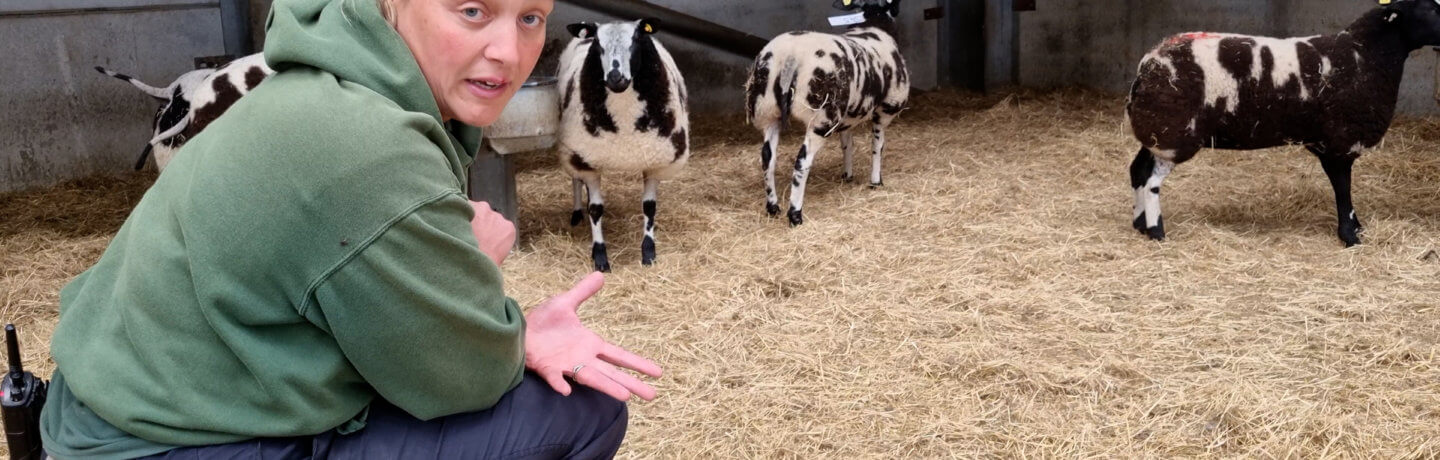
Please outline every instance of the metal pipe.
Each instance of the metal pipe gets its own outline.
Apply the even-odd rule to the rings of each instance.
[[[745,58],[754,58],[767,45],[768,40],[708,21],[640,0],[562,0],[566,3],[629,20],[645,18],[653,18],[658,20],[661,31],[690,39],[711,47],[730,52]]]

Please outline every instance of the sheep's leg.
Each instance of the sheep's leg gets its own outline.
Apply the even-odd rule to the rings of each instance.
[[[1132,175],[1132,184],[1140,183],[1136,191],[1138,201],[1143,202],[1143,210],[1141,215],[1137,217],[1137,224],[1143,216],[1144,232],[1150,239],[1158,241],[1164,240],[1165,236],[1160,205],[1160,188],[1165,178],[1171,171],[1175,165],[1173,161],[1157,158],[1147,149],[1142,148],[1141,153],[1131,167]],[[1144,176],[1143,183],[1138,179]]]
[[[607,255],[606,244],[603,236],[602,221],[604,213],[604,204],[600,189],[600,177],[596,175],[592,178],[584,178],[585,185],[589,193],[589,204],[588,208],[592,233],[592,257],[596,271],[607,272],[611,271]]]
[[[572,227],[576,226],[582,221],[584,213],[584,187],[583,182],[579,179],[572,179],[574,201],[570,223]]]
[[[848,130],[841,135],[841,142],[843,153],[844,173],[841,179],[847,183],[853,182],[853,163],[852,161],[854,148],[853,133]]]
[[[790,191],[791,205],[787,215],[792,227],[803,224],[803,216],[802,212],[805,188],[809,173],[815,157],[823,148],[826,138],[812,130],[807,132],[805,141],[796,158],[793,173],[792,186]]]
[[[884,132],[889,122],[889,119],[881,119],[878,115],[873,125],[874,144],[873,142],[872,162],[871,181],[869,187],[873,189],[883,186],[883,182],[881,173],[882,169],[882,159],[885,141],[885,136]]]
[[[778,196],[775,183],[775,166],[774,155],[777,151],[781,123],[777,121],[765,127],[764,141],[761,152],[762,169],[764,177],[766,196],[766,212],[771,217],[778,217],[780,212],[778,204]]]
[[[1363,227],[1357,217],[1352,203],[1351,192],[1352,166],[1356,158],[1350,155],[1324,155],[1317,152],[1323,168],[1329,178],[1334,192],[1337,209],[1338,224],[1337,231],[1338,236],[1348,248],[1361,243],[1358,234],[1363,231]]]
[[[1130,177],[1135,200],[1133,211],[1132,227],[1143,235],[1146,231],[1146,223],[1145,214],[1146,198],[1144,187],[1153,170],[1155,161],[1148,148],[1142,146],[1130,166]]]
[[[644,189],[642,201],[642,206],[644,214],[644,234],[642,244],[642,264],[648,266],[654,264],[655,254],[655,217],[657,209],[657,191],[659,181],[647,176],[644,180]]]

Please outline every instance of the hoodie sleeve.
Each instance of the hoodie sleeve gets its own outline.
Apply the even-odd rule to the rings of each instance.
[[[503,294],[500,269],[479,250],[469,223],[474,211],[459,194],[449,194],[400,218],[322,283],[315,291],[316,305],[345,355],[362,376],[383,398],[423,420],[488,408],[519,382],[523,374],[523,316],[516,302]]]

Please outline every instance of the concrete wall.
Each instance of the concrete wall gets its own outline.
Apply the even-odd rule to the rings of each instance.
[[[1140,58],[1165,37],[1179,32],[1202,31],[1227,32],[1278,36],[1300,36],[1336,33],[1373,6],[1373,2],[1352,0],[1208,0],[1203,2],[1179,0],[1046,0],[1039,3],[1037,11],[1020,13],[1020,85],[1033,87],[1084,86],[1122,93],[1128,89]],[[1424,48],[1413,54],[1407,65],[1398,110],[1404,114],[1423,115],[1440,113],[1433,98],[1435,53]]]
[[[225,54],[218,3],[213,0],[0,0],[0,42],[11,44],[0,51],[0,82],[6,82],[0,94],[0,191],[47,185],[91,174],[129,170],[150,136],[150,123],[157,103],[128,85],[95,72],[92,67],[100,64],[160,86],[193,67],[193,57]],[[829,0],[651,0],[660,5],[765,38],[796,29],[830,31],[826,18],[835,13]],[[688,81],[693,111],[699,114],[738,114],[743,110],[742,91],[752,57],[735,56],[662,32],[661,40],[671,50]],[[903,4],[901,41],[915,88],[927,89],[935,87],[937,22],[922,20],[923,9],[935,6],[937,0],[908,0]],[[32,3],[43,6],[67,1],[81,7],[127,2],[138,4],[205,4],[178,10],[6,16],[4,12]],[[615,19],[568,3],[558,2],[550,20],[548,52],[537,69],[537,74],[554,74],[555,56],[570,37],[563,27],[572,22]],[[263,26],[272,0],[250,0],[251,36],[256,49],[263,49]]]
[[[63,14],[30,13],[20,14],[0,13],[0,63],[0,153],[0,191],[47,185],[92,174],[123,171],[131,168],[150,136],[150,124],[158,103],[126,83],[95,72],[93,66],[105,66],[162,87],[175,77],[193,67],[193,57],[223,54],[217,5],[176,9],[101,13],[68,12]]]

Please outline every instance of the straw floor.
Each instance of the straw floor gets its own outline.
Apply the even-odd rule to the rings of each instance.
[[[1331,189],[1317,161],[1297,146],[1258,152],[1205,151],[1171,175],[1163,192],[1169,242],[1150,242],[1130,228],[1132,196],[1126,169],[1138,145],[1122,131],[1122,98],[1072,91],[982,96],[949,92],[917,94],[888,136],[884,189],[868,190],[869,141],[857,139],[856,184],[842,183],[838,140],[819,154],[808,189],[803,227],[764,216],[757,133],[736,119],[696,120],[694,159],[683,176],[660,186],[657,266],[639,265],[640,183],[638,175],[606,176],[607,233],[614,269],[603,292],[581,308],[582,319],[613,340],[664,366],[657,401],[632,404],[631,431],[622,455],[629,458],[1204,457],[1339,457],[1436,458],[1440,449],[1440,119],[1401,119],[1381,147],[1357,163],[1355,196],[1367,244],[1346,250],[1335,236]],[[153,176],[143,174],[114,179],[92,179],[47,190],[0,196],[0,315],[22,326],[28,361],[45,375],[52,370],[43,346],[54,327],[58,288],[94,261]],[[571,187],[548,153],[519,158],[522,244],[505,266],[509,292],[526,306],[567,288],[589,270],[589,229],[568,227]],[[799,136],[782,141],[777,181],[786,185]]]

